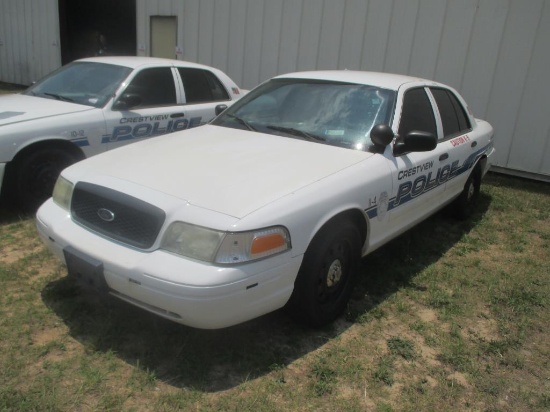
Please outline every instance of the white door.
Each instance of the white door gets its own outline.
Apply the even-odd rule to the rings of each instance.
[[[466,110],[451,90],[433,87],[429,90],[437,104],[439,115],[441,119],[443,132],[440,145],[445,145],[451,167],[451,173],[447,181],[445,190],[447,198],[451,197],[460,193],[463,189],[467,179],[471,172],[474,165],[484,152],[484,148],[477,146],[477,142],[470,137],[472,130],[470,121]]]
[[[228,90],[226,90],[222,82],[211,72],[207,70],[196,68],[192,68],[178,67],[177,70],[183,86],[185,106],[185,116],[189,121],[189,128],[198,126],[208,122],[215,117],[215,107],[222,104],[228,105],[231,101]]]
[[[425,152],[415,152],[402,154],[394,159],[393,170],[394,192],[389,207],[391,211],[390,216],[390,226],[396,230],[410,226],[428,215],[444,201],[445,183],[451,172],[448,155],[445,151],[445,144],[439,143],[435,149]],[[438,128],[431,101],[424,87],[409,89],[404,95],[398,134],[403,137],[412,131],[428,132],[438,137]]]
[[[189,120],[185,118],[184,107],[181,103],[180,93],[176,85],[174,69],[168,66],[147,68],[140,71],[130,80],[129,84],[111,110],[106,113],[107,133],[103,138],[103,143],[108,144],[108,150],[117,147],[143,139],[182,130],[189,126]],[[130,102],[129,97],[135,99],[129,107],[119,105],[120,101],[126,98]]]

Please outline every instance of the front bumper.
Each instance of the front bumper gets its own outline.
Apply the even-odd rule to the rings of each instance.
[[[50,199],[38,210],[36,222],[39,235],[47,246],[61,261],[65,262],[64,249],[69,246],[102,263],[104,276],[111,294],[130,303],[179,323],[199,328],[212,329],[231,326],[273,311],[285,305],[291,295],[302,257],[291,257],[289,252],[263,260],[236,267],[221,267],[190,260],[161,250],[146,252],[130,248],[101,237],[74,223],[67,212],[59,207]]]

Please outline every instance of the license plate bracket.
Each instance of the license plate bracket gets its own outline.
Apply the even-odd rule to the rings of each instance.
[[[107,292],[109,289],[104,276],[103,263],[97,259],[93,258],[71,246],[67,246],[63,250],[69,277],[75,279],[78,284],[86,288],[94,289],[100,292]]]

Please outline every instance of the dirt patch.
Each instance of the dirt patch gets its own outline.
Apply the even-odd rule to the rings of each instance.
[[[490,318],[488,314],[481,314],[475,318],[475,322],[469,322],[465,329],[471,335],[475,338],[483,340],[487,342],[494,341],[499,339],[498,327],[497,320]]]
[[[454,373],[447,375],[446,379],[449,385],[453,385],[457,384],[465,388],[469,388],[470,386],[469,382],[463,374],[459,372],[454,372]]]
[[[3,236],[2,245],[0,249],[0,263],[11,265],[31,255],[38,253],[43,250],[43,245],[36,235],[32,225],[25,225],[24,227],[10,230],[10,227],[7,228],[7,235]]]
[[[422,308],[416,312],[421,321],[432,324],[436,322],[437,322],[438,318],[437,319],[437,314],[434,310],[427,308]]]
[[[16,244],[5,247],[0,250],[0,262],[7,265],[11,265],[26,257],[38,252],[42,249],[40,245],[29,247],[23,244]]]

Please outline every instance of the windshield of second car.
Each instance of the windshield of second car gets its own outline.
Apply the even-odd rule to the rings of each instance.
[[[389,123],[396,92],[367,85],[296,79],[275,79],[264,84],[251,92],[213,121],[214,125],[243,129],[296,138],[358,150],[369,150],[372,145],[369,135],[373,125]]]
[[[40,97],[76,103],[94,107],[103,107],[114,94],[119,86],[132,70],[126,67],[115,65],[101,63],[85,62],[78,62],[72,63],[59,69],[27,89],[24,94]]]

